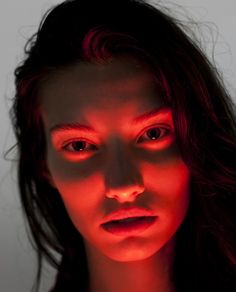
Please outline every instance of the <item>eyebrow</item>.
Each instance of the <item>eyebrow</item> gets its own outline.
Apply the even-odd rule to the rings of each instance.
[[[81,124],[77,122],[71,122],[73,123],[57,124],[50,128],[50,133],[53,134],[60,132],[72,130],[82,131],[81,132],[96,134],[97,133],[93,127]],[[134,126],[141,124],[150,119],[160,114],[165,112],[170,111],[170,108],[165,106],[158,106],[160,107],[154,109],[139,116],[133,119],[131,123]]]

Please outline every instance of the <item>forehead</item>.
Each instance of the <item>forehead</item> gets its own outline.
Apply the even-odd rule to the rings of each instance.
[[[112,59],[104,64],[97,64],[79,63],[53,74],[42,87],[40,94],[40,100],[44,110],[50,113],[51,117],[59,115],[62,119],[76,119],[79,114],[80,118],[86,112],[102,112],[106,111],[111,113],[114,109],[117,114],[120,110],[124,115],[130,111],[134,111],[138,114],[150,110],[155,106],[162,105],[162,100],[158,93],[157,82],[150,68],[144,63],[133,58],[123,58],[121,59]],[[69,112],[65,110],[70,108]]]

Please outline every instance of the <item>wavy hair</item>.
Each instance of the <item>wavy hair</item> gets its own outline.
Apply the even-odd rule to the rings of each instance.
[[[79,62],[104,63],[110,58],[125,55],[131,55],[143,60],[152,68],[161,95],[166,103],[172,108],[177,142],[182,158],[190,170],[191,176],[191,200],[189,209],[186,217],[176,234],[176,254],[174,262],[174,283],[178,292],[213,291],[236,292],[236,137],[236,127],[235,106],[225,87],[222,79],[213,64],[209,62],[199,47],[183,30],[177,20],[163,12],[161,8],[155,7],[141,0],[98,0],[91,4],[88,0],[71,0],[65,1],[49,10],[44,16],[37,32],[30,38],[25,46],[25,58],[15,70],[15,86],[16,90],[10,115],[17,141],[18,157],[18,181],[21,201],[29,229],[29,237],[37,253],[38,269],[33,290],[39,291],[42,268],[42,260],[45,259],[57,269],[57,276],[53,291],[73,291],[73,287],[78,287],[82,291],[86,291],[90,279],[82,236],[72,224],[57,190],[50,185],[47,176],[45,132],[40,111],[40,89],[53,73]]]

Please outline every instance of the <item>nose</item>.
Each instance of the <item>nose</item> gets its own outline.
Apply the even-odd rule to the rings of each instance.
[[[136,185],[129,185],[131,186],[123,187],[124,188],[108,189],[110,190],[106,192],[106,196],[109,198],[111,198],[115,199],[120,203],[131,202],[135,201],[136,197],[140,194],[143,193],[144,189],[143,187]]]
[[[143,185],[143,182],[141,174],[138,168],[128,155],[124,155],[119,152],[114,155],[112,160],[111,158],[109,164],[106,170],[105,180],[106,188],[106,197],[108,198],[115,199],[121,203],[127,202],[131,202],[135,201],[136,197],[143,193],[145,189]]]

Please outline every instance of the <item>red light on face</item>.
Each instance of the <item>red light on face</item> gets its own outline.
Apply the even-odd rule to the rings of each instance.
[[[128,262],[146,259],[156,253],[165,246],[174,235],[184,219],[188,208],[189,198],[189,170],[182,160],[175,144],[175,135],[171,109],[162,107],[163,102],[153,88],[153,77],[149,71],[137,70],[136,64],[127,61],[119,62],[114,61],[107,65],[102,66],[78,64],[61,75],[54,78],[53,83],[48,83],[42,92],[42,105],[44,122],[47,133],[47,156],[48,168],[73,223],[84,239],[87,251],[95,247],[98,254],[102,254],[115,261]],[[153,214],[135,214],[141,217],[137,221],[110,223],[102,228],[106,214],[128,205],[132,206],[145,207],[153,212]],[[120,220],[123,218],[112,218]]]

